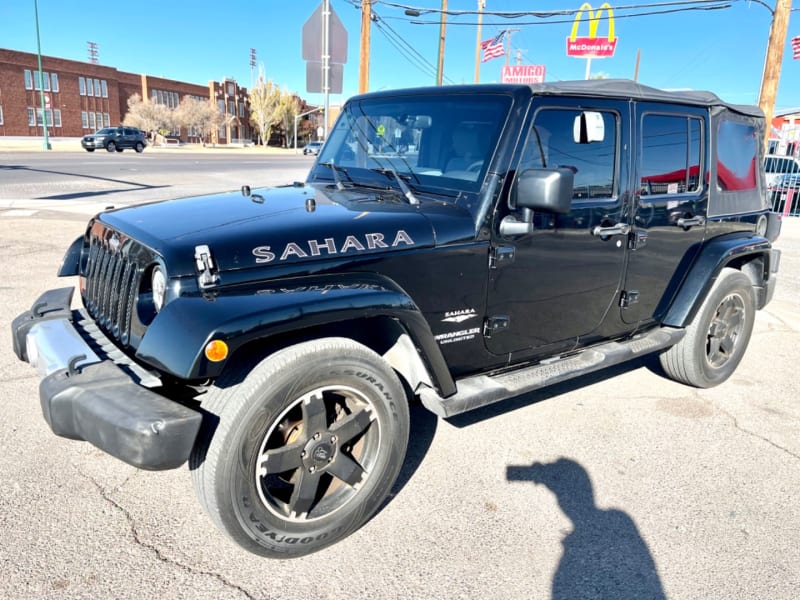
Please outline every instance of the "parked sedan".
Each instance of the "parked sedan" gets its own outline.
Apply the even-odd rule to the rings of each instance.
[[[306,155],[310,154],[313,155],[318,155],[323,145],[323,141],[312,141],[303,148],[303,154]]]
[[[138,153],[142,152],[147,144],[144,132],[136,128],[130,127],[111,127],[101,129],[93,134],[84,136],[81,141],[82,146],[87,152],[92,152],[96,149],[100,149],[104,148],[109,152],[121,152],[126,148],[132,148]]]

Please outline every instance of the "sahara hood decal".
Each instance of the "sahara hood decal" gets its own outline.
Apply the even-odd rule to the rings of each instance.
[[[360,252],[384,248],[393,248],[401,245],[413,246],[415,242],[407,232],[402,230],[397,230],[391,242],[383,233],[366,233],[362,235],[348,235],[341,242],[331,236],[321,240],[308,240],[304,242],[289,242],[281,247],[273,248],[267,245],[254,248],[251,253],[256,257],[255,263],[268,263],[275,260],[284,261],[292,257],[300,258],[317,257],[323,254],[330,255],[345,254],[351,251]]]

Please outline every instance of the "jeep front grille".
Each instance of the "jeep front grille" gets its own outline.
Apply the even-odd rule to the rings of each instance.
[[[135,258],[140,254],[133,249],[142,249],[134,241],[108,229],[103,229],[95,226],[91,232],[89,253],[85,272],[84,303],[89,313],[106,334],[123,344],[129,344],[132,320],[142,271],[137,264]]]

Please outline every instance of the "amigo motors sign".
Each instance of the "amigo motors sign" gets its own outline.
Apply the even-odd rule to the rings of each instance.
[[[608,3],[603,3],[595,12],[589,3],[583,3],[577,13],[572,27],[571,34],[566,40],[566,48],[567,56],[587,58],[595,58],[610,57],[614,55],[617,39],[614,34],[615,30],[614,24],[613,9]],[[598,25],[604,11],[607,15],[608,27],[608,37],[597,38]],[[578,31],[584,11],[588,14],[589,28],[588,37],[578,37]]]

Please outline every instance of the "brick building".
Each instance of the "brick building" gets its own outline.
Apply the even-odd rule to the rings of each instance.
[[[248,90],[229,78],[200,85],[120,71],[113,67],[46,56],[42,56],[42,83],[40,84],[37,58],[36,54],[0,48],[0,136],[42,136],[44,118],[41,107],[40,88],[45,92],[45,110],[49,136],[59,137],[79,137],[105,127],[120,124],[125,116],[128,99],[135,94],[174,109],[186,95],[199,99],[214,101],[225,117],[223,124],[212,136],[212,142],[224,144],[251,140],[254,136],[249,120]],[[170,133],[183,141],[197,141],[194,132],[183,129]]]

